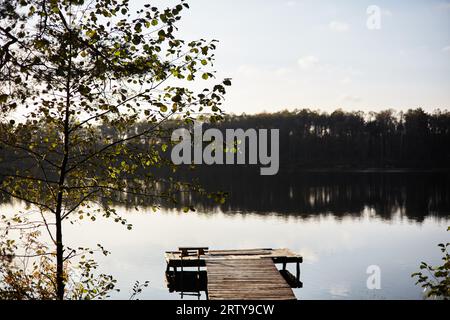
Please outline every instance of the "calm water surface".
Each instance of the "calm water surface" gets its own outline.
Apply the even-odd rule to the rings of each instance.
[[[343,174],[334,176],[326,175],[292,176],[270,181],[236,180],[229,184],[224,183],[221,187],[232,190],[229,201],[219,208],[206,203],[199,203],[199,212],[183,214],[177,209],[162,209],[155,213],[151,209],[140,208],[139,212],[123,207],[117,208],[134,226],[132,232],[110,220],[99,219],[95,222],[86,222],[66,226],[65,242],[73,246],[102,244],[113,253],[105,258],[99,257],[101,271],[114,275],[121,290],[113,298],[128,298],[134,281],[150,280],[150,287],[145,290],[139,299],[181,299],[179,293],[169,293],[165,280],[165,270],[164,251],[173,250],[180,246],[208,246],[215,249],[256,248],[260,247],[289,248],[303,255],[304,259],[301,270],[302,289],[293,289],[298,299],[423,299],[423,292],[409,275],[417,270],[421,261],[440,263],[440,252],[436,244],[449,240],[449,233],[445,231],[450,223],[450,181],[447,175],[367,174]],[[381,268],[381,290],[370,290],[366,288],[367,268],[372,264]]]
[[[220,249],[271,247],[287,247],[303,255],[304,260],[301,277],[305,287],[294,291],[299,299],[423,299],[422,290],[414,284],[410,274],[416,271],[421,261],[440,263],[440,252],[436,245],[440,242],[449,240],[449,233],[445,231],[450,222],[450,180],[446,174],[318,174],[284,176],[273,178],[248,178],[238,173],[234,175],[219,175],[203,182],[212,189],[215,185],[231,192],[229,201],[219,208],[198,199],[199,212],[185,214],[175,209],[164,209],[156,213],[143,209],[138,213],[131,209],[119,208],[134,225],[134,230],[130,232],[112,222],[99,220],[95,223],[85,223],[82,228],[76,226],[70,227],[68,240],[85,244],[90,242],[92,234],[96,234],[113,254],[101,261],[104,271],[115,275],[123,291],[114,297],[125,298],[129,296],[129,289],[135,280],[150,280],[152,286],[145,291],[141,298],[155,299],[180,299],[180,294],[168,292],[164,276],[165,266],[163,252],[182,246],[207,246]],[[368,290],[366,284],[368,275],[366,271],[369,265],[378,265],[381,270],[381,290]]]

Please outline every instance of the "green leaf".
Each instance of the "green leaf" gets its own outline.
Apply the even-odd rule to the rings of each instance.
[[[142,25],[141,23],[137,23],[134,28],[135,31],[139,33],[142,31]]]
[[[0,97],[0,103],[5,103],[7,101],[8,97],[8,95],[6,94],[1,94]]]
[[[86,34],[89,38],[93,38],[96,34],[96,30],[92,29],[90,31],[89,29],[86,33]]]
[[[179,103],[177,102],[181,102],[181,97],[180,95],[176,95],[170,99],[174,102]]]

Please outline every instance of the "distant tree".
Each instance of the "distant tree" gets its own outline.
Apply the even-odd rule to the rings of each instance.
[[[251,115],[228,115],[225,120],[216,125],[223,130],[227,128],[276,128],[280,130],[280,170],[297,170],[321,168],[333,170],[342,168],[351,169],[375,168],[382,169],[396,168],[409,169],[420,169],[449,168],[450,158],[450,112],[437,110],[432,113],[427,113],[420,109],[409,109],[406,113],[399,112],[389,109],[376,112],[350,112],[338,109],[331,113],[315,111],[308,109]]]
[[[167,149],[161,125],[174,116],[183,121],[192,121],[194,112],[209,111],[211,122],[221,118],[221,105],[226,86],[231,84],[229,78],[196,94],[188,84],[197,79],[207,80],[215,77],[211,67],[214,60],[215,41],[198,40],[187,42],[176,37],[177,23],[183,10],[189,7],[183,0],[173,7],[162,10],[147,4],[135,13],[131,12],[129,0],[8,0],[0,3],[0,148],[10,156],[2,161],[0,192],[9,197],[18,199],[37,209],[42,220],[32,226],[46,229],[53,245],[23,254],[30,256],[46,257],[43,272],[52,274],[45,283],[37,279],[38,287],[46,283],[51,287],[41,291],[43,297],[62,299],[72,296],[66,291],[68,281],[65,267],[71,259],[91,250],[71,248],[63,242],[64,224],[85,218],[95,220],[98,215],[112,217],[115,221],[131,227],[114,209],[113,202],[119,192],[154,199],[155,207],[161,199],[171,200],[175,194],[194,187],[167,177],[157,178],[152,172],[152,168],[171,165],[160,156]],[[7,251],[16,246],[10,239],[3,249],[3,261],[17,258],[21,254]],[[7,222],[9,230],[14,222],[18,229],[25,230],[23,216],[17,215]],[[148,151],[135,147],[147,140]],[[140,129],[134,125],[142,120],[147,125]],[[12,275],[21,282],[21,269]],[[90,264],[84,267],[90,273],[94,266]],[[88,283],[83,290],[91,288]]]

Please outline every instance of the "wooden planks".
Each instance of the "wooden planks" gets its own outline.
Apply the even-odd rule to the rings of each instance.
[[[296,299],[292,290],[280,274],[273,262],[271,258],[243,259],[236,258],[230,259],[224,259],[206,258],[208,299],[213,300],[292,300]]]
[[[167,268],[166,272],[170,272],[170,268],[174,269],[174,274],[183,274],[186,267],[207,267],[207,283],[205,287],[209,299],[216,300],[242,299],[249,300],[291,300],[296,299],[291,288],[301,286],[299,268],[300,264],[303,260],[301,256],[285,248],[279,249],[264,248],[228,250],[210,250],[206,247],[180,247],[178,251],[169,251],[165,253]],[[296,263],[297,271],[296,277],[292,276],[295,280],[294,287],[289,283],[276,267],[275,264],[283,264],[283,273],[289,273],[286,269],[287,263]],[[181,272],[177,272],[177,267],[181,267]]]

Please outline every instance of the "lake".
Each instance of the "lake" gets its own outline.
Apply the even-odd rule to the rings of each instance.
[[[207,246],[212,249],[228,249],[270,247],[275,248],[288,248],[303,255],[304,261],[300,268],[303,288],[293,289],[298,299],[424,299],[422,290],[409,275],[417,270],[421,261],[436,264],[440,262],[440,251],[436,244],[449,241],[449,233],[445,231],[450,223],[450,179],[447,173],[327,173],[292,174],[275,177],[250,178],[237,172],[236,174],[211,176],[202,182],[207,186],[219,187],[230,192],[229,200],[221,206],[193,197],[188,201],[196,201],[198,212],[183,213],[181,209],[165,207],[156,212],[142,206],[137,213],[133,208],[116,207],[133,225],[132,232],[112,221],[101,218],[94,222],[81,222],[74,225],[65,224],[65,242],[71,246],[104,245],[112,254],[106,257],[98,257],[102,272],[112,274],[118,281],[119,293],[114,293],[111,297],[127,299],[135,281],[150,280],[150,286],[140,295],[139,299],[181,299],[180,293],[169,293],[165,278],[164,252],[182,246]],[[381,289],[367,289],[367,267],[377,265],[381,271]],[[3,204],[1,211],[11,209],[12,204]],[[198,299],[184,295],[183,299]]]

